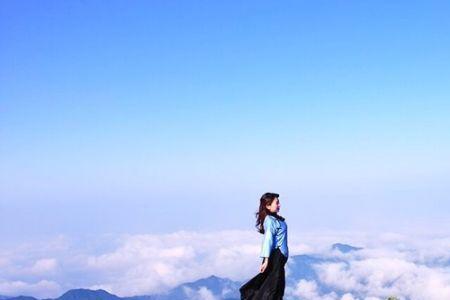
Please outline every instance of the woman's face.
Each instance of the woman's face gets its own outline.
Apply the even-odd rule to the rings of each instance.
[[[266,207],[270,212],[275,213],[279,211],[280,209],[280,203],[278,198],[274,198],[274,199],[271,203],[270,205],[266,205]]]

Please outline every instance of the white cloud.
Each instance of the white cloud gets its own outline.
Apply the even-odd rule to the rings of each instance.
[[[319,293],[317,283],[313,280],[310,281],[302,279],[297,284],[294,291],[292,293],[293,295],[305,300],[337,300],[338,298],[337,294],[333,292],[334,293],[322,294],[322,295]]]
[[[351,293],[347,293],[343,295],[340,300],[357,300],[356,297],[355,299]]]
[[[108,235],[85,238],[75,238],[61,235],[49,240],[32,241],[6,249],[0,249],[0,263],[2,270],[0,281],[0,294],[13,295],[32,295],[38,297],[57,297],[70,288],[101,288],[120,296],[140,295],[161,292],[182,283],[213,275],[229,278],[233,280],[248,280],[259,272],[261,236],[252,231],[229,230],[213,232],[201,232],[181,231],[165,234]],[[353,300],[384,299],[390,295],[418,300],[435,300],[450,299],[450,235],[410,235],[394,233],[373,234],[353,232],[296,233],[290,232],[290,255],[313,253],[344,261],[315,265],[319,282],[302,280],[295,287],[287,287],[287,294],[303,299],[337,300]],[[345,254],[330,250],[330,245],[339,242],[365,247],[361,250]],[[206,289],[190,292],[203,299],[213,299],[218,296]],[[325,284],[335,289],[335,293],[322,294],[316,284]],[[289,260],[286,274],[290,275]]]
[[[374,253],[370,253],[367,258],[361,257],[351,260],[345,263],[326,263],[315,266],[321,282],[340,291],[356,292],[367,296],[378,297],[384,299],[391,295],[395,295],[411,299],[424,300],[435,300],[450,299],[450,270],[447,268],[431,268],[427,266],[408,261],[404,258],[397,258],[402,255],[390,257],[371,257]]]
[[[58,265],[56,259],[52,258],[41,258],[43,259],[38,259],[33,265],[29,271],[30,272],[37,274],[47,274],[55,271]]]
[[[142,295],[162,292],[187,281],[191,281],[212,275],[226,277],[237,280],[257,272],[260,260],[258,256],[262,235],[258,235],[253,231],[246,231],[228,230],[230,231],[201,232],[180,231],[162,235],[148,234],[91,237],[82,241],[58,236],[55,241],[49,241],[45,252],[31,250],[34,245],[30,242],[17,246],[16,249],[8,249],[2,259],[8,267],[1,272],[7,283],[18,276],[28,282],[50,278],[60,283],[66,289],[82,287],[87,288],[101,288],[120,296]],[[29,291],[18,285],[15,290],[7,289],[0,289],[0,294],[7,291],[15,295]],[[35,243],[36,250],[42,241]],[[102,241],[110,245],[104,248]],[[53,297],[61,296],[55,293]],[[102,247],[107,250],[99,251]],[[54,257],[47,257],[50,253]]]
[[[184,286],[183,289],[188,299],[193,300],[218,300],[219,298],[214,295],[209,289],[203,286],[201,287],[197,290]]]
[[[13,280],[9,281],[5,280],[0,280],[0,294],[13,296],[18,295],[32,295],[42,298],[51,297],[62,292],[61,288],[58,283],[51,281],[45,280],[41,280],[37,282],[31,283],[19,280]]]

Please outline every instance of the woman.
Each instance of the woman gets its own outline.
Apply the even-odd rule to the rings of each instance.
[[[279,300],[283,299],[285,287],[285,272],[284,268],[289,256],[287,237],[287,225],[284,218],[277,213],[280,209],[279,194],[273,193],[265,193],[260,200],[259,210],[256,214],[256,226],[259,232],[264,235],[260,256],[263,260],[260,269],[260,273],[251,279],[240,288],[241,300]]]

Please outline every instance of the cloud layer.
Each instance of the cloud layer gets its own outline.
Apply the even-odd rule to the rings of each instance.
[[[262,236],[253,231],[227,230],[229,231],[203,232],[180,231],[161,235],[149,234],[89,236],[75,238],[62,235],[47,239],[3,247],[0,251],[0,295],[30,295],[41,298],[56,297],[71,288],[103,289],[120,296],[142,295],[163,292],[182,283],[213,275],[239,281],[244,281],[254,276],[258,271],[260,260],[258,255]],[[311,232],[307,233],[291,233],[289,242],[291,258],[298,254],[312,254],[335,259],[313,265],[318,281],[302,279],[286,289],[286,299],[332,300],[384,299],[391,295],[404,299],[450,300],[450,235],[411,235],[392,233],[374,234],[351,232]],[[329,247],[337,241],[363,247],[363,250],[344,254]],[[205,289],[188,291],[194,299],[216,299],[216,295]],[[288,260],[286,273],[289,277],[290,269]],[[330,290],[323,291],[324,286]]]

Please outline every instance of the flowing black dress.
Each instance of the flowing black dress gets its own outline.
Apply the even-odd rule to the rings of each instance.
[[[267,267],[262,274],[261,272],[246,283],[240,287],[241,300],[282,300],[283,298],[285,287],[285,270],[284,268],[287,261],[287,257],[283,255],[279,248],[275,248],[270,254]]]

